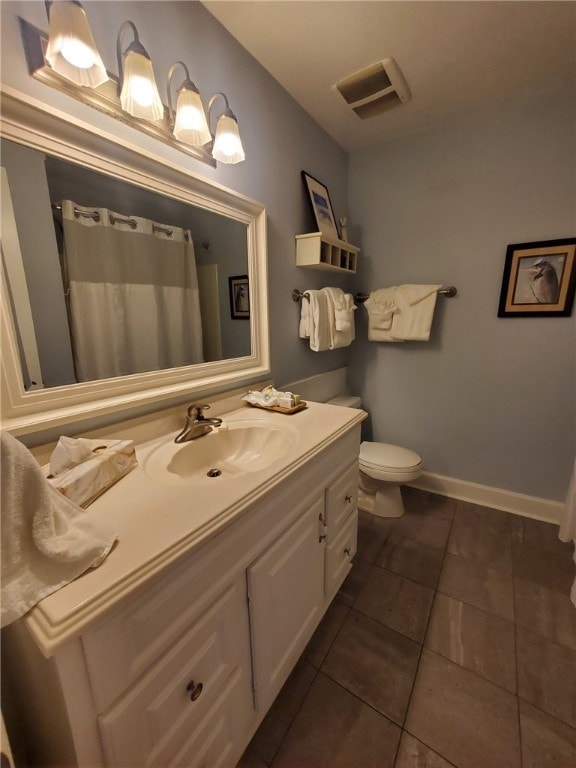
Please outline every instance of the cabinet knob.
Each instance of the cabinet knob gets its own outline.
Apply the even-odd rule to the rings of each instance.
[[[352,496],[348,495],[345,496],[345,501],[349,503],[352,503]]]
[[[350,557],[352,554],[352,550],[350,547],[346,547],[344,550],[344,553],[348,556]]]
[[[188,683],[186,690],[190,693],[190,701],[196,701],[199,697],[202,692],[203,688],[203,683],[195,683],[193,680]]]

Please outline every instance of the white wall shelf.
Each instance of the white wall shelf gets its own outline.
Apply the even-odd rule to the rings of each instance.
[[[296,235],[296,265],[329,271],[355,273],[356,271],[359,248],[339,239],[333,238],[321,232]]]

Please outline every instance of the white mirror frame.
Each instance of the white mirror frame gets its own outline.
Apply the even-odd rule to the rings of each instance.
[[[191,172],[103,131],[96,132],[92,126],[38,102],[12,89],[4,88],[0,94],[0,136],[100,172],[106,173],[150,190],[233,219],[247,226],[248,273],[251,289],[251,352],[249,356],[54,388],[25,391],[13,319],[7,302],[2,298],[0,323],[1,339],[1,426],[14,434],[31,433],[101,415],[113,413],[200,393],[216,392],[265,378],[270,374],[267,284],[266,219],[264,205]]]

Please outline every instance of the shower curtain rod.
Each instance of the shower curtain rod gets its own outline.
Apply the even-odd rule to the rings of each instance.
[[[457,295],[457,288],[453,286],[446,286],[437,290],[438,295],[443,295],[447,297],[453,297]],[[308,294],[297,289],[293,289],[291,295],[294,302],[299,301],[304,298],[308,299],[309,298]],[[369,294],[359,293],[354,294],[354,300],[359,303],[363,303],[369,298]]]

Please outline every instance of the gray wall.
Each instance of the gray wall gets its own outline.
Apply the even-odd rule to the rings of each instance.
[[[152,58],[159,86],[163,95],[166,75],[171,64],[180,59],[188,64],[192,78],[206,99],[219,90],[225,92],[238,119],[247,159],[238,166],[223,166],[213,169],[73,100],[30,78],[27,72],[17,20],[18,15],[41,29],[47,30],[44,2],[1,2],[2,82],[39,100],[143,147],[199,174],[262,202],[268,208],[269,298],[271,310],[271,334],[272,371],[275,382],[287,381],[339,367],[347,362],[347,350],[319,354],[311,352],[297,334],[299,306],[291,302],[291,288],[321,287],[326,281],[322,273],[306,272],[295,267],[294,235],[311,229],[308,206],[303,191],[300,172],[303,168],[328,185],[337,217],[346,214],[347,174],[347,155],[198,2],[166,2],[83,2],[106,67],[117,73],[115,48],[117,32],[123,20],[130,19],[137,25],[141,40]]]
[[[361,151],[351,154],[350,177],[351,216],[364,251],[358,287],[367,290],[402,283],[452,283],[459,289],[456,299],[440,298],[429,343],[380,344],[368,342],[362,329],[350,359],[350,386],[361,394],[370,412],[374,439],[404,444],[420,453],[427,471],[545,498],[564,500],[575,451],[575,312],[571,318],[496,318],[507,244],[575,236],[575,130],[574,95],[552,91],[535,99],[503,104],[376,150]],[[359,317],[365,329],[364,310]]]

